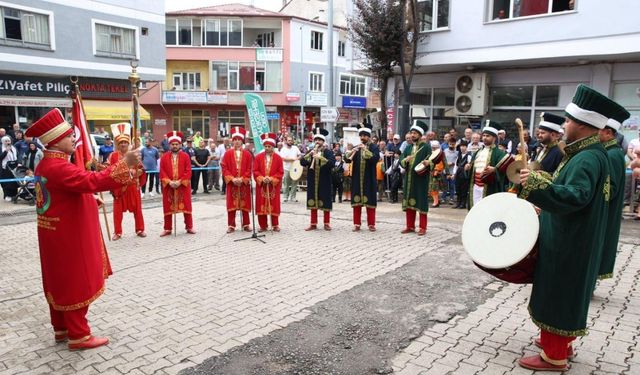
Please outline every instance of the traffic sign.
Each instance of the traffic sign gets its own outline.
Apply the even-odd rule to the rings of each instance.
[[[320,121],[323,122],[335,122],[338,120],[339,116],[339,112],[336,107],[321,107],[320,114]]]

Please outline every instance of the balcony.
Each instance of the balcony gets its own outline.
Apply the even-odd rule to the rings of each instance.
[[[282,48],[282,19],[248,18],[222,18],[166,18],[166,47],[198,47],[221,48]]]

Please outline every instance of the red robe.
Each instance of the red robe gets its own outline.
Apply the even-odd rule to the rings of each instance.
[[[188,154],[182,151],[178,151],[178,158],[172,159],[172,152],[165,152],[160,161],[160,180],[162,184],[163,194],[163,210],[165,216],[179,213],[192,214],[191,189],[191,162]],[[181,186],[175,189],[168,185],[173,180],[180,180]]]
[[[141,197],[139,189],[139,186],[143,186],[146,182],[146,174],[140,164],[138,170],[142,172],[139,178],[139,185],[137,188],[135,184],[128,186],[120,186],[115,189],[111,189],[114,199],[122,199],[122,208],[123,212],[134,212],[139,209],[141,209]],[[122,157],[119,152],[115,151],[109,155],[108,162],[109,165],[113,165],[122,159]],[[132,173],[137,173],[134,170],[132,169]]]
[[[255,157],[254,164],[254,177],[257,183],[256,194],[256,215],[269,215],[278,216],[280,213],[280,195],[282,180],[284,173],[283,164],[283,160],[277,153],[273,152],[269,163],[267,163],[266,153],[262,152]],[[263,179],[268,176],[272,181],[268,184],[263,184]]]
[[[228,211],[242,210],[247,212],[251,210],[251,194],[250,190],[251,170],[251,162],[252,156],[250,152],[246,150],[242,149],[238,158],[234,148],[232,148],[226,151],[222,159],[221,165],[226,186],[226,203]],[[241,186],[237,186],[231,182],[233,178],[242,178],[242,182]]]
[[[63,311],[76,310],[87,306],[99,297],[104,291],[104,279],[111,274],[108,257],[102,237],[98,215],[98,207],[92,193],[114,189],[124,184],[131,184],[135,181],[130,177],[129,170],[124,162],[117,163],[100,172],[85,171],[70,163],[67,155],[61,152],[46,151],[35,172],[35,183],[38,235],[44,292],[48,302],[55,310]]]

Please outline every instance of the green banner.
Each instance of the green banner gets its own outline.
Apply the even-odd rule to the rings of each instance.
[[[248,113],[251,129],[252,137],[253,137],[256,154],[264,149],[260,139],[260,135],[269,132],[269,125],[267,119],[267,115],[264,103],[262,99],[259,95],[251,93],[245,93],[244,97]]]

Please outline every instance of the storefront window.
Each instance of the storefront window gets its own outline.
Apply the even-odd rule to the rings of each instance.
[[[640,82],[634,82],[632,83],[615,83],[613,91],[613,100],[626,108],[630,112],[631,117],[623,123],[623,127],[621,131],[627,140],[638,138],[638,132],[640,129]]]
[[[492,106],[532,106],[533,102],[533,86],[510,86],[506,87],[491,87]]]
[[[558,106],[560,91],[560,86],[536,86],[536,96],[535,105],[538,107],[545,106],[554,107]]]
[[[219,128],[221,135],[226,135],[230,134],[231,127],[236,126],[245,126],[245,111],[231,111],[225,110],[223,111],[218,111],[218,116]]]
[[[202,138],[209,138],[210,134],[209,127],[210,115],[209,111],[199,110],[180,110],[178,111],[173,111],[173,117],[174,129],[183,132],[187,137],[196,133],[194,132],[200,131]]]

